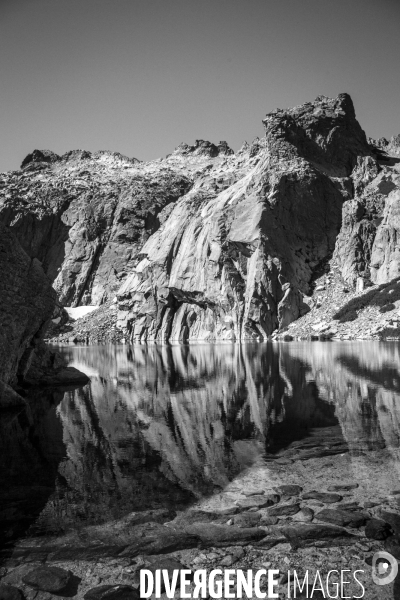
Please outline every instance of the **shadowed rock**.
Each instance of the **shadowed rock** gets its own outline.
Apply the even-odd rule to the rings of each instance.
[[[266,535],[264,531],[255,527],[247,528],[240,528],[233,526],[229,526],[207,523],[195,523],[185,527],[185,531],[190,534],[198,536],[201,541],[203,547],[211,546],[220,547],[234,545],[244,545],[261,540]]]
[[[362,513],[349,511],[338,509],[325,509],[315,514],[315,518],[319,520],[343,527],[348,526],[357,528],[365,524],[368,517]]]
[[[294,548],[299,547],[317,546],[342,545],[347,545],[354,542],[355,536],[349,533],[343,528],[331,525],[315,524],[302,524],[298,524],[285,526],[279,528],[280,533],[285,536]]]
[[[317,500],[326,503],[334,503],[338,502],[342,500],[342,496],[337,494],[331,493],[312,491],[305,493],[302,497],[304,500],[311,499]]]
[[[29,586],[39,590],[54,593],[60,593],[67,587],[72,575],[70,572],[58,567],[49,567],[45,566],[35,568],[22,578],[23,583]]]
[[[91,589],[84,595],[84,600],[140,600],[140,592],[131,586],[125,585],[102,585]]]
[[[14,586],[0,583],[0,600],[24,600],[24,596],[21,590],[18,588]]]

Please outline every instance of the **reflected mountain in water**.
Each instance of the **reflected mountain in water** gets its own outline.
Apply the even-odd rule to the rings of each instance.
[[[243,471],[277,462],[308,461],[347,452],[356,463],[358,476],[381,490],[394,482],[386,475],[377,478],[371,462],[387,457],[394,480],[398,479],[399,417],[400,404],[399,345],[387,343],[314,343],[172,346],[92,346],[59,348],[70,363],[90,376],[91,384],[50,401],[45,396],[31,399],[31,407],[13,418],[0,414],[2,452],[1,481],[12,492],[6,510],[16,509],[19,501],[15,491],[23,478],[25,489],[43,485],[46,490],[32,514],[16,527],[18,520],[2,509],[1,527],[9,538],[26,530],[28,535],[55,534],[90,523],[101,523],[136,510],[164,507],[184,507],[203,497],[212,495],[222,490]],[[22,512],[29,510],[23,503]]]

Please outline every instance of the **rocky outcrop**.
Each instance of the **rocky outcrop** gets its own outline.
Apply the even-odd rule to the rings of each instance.
[[[55,306],[56,294],[37,259],[32,259],[24,252],[13,233],[7,228],[0,224],[0,268],[1,272],[0,293],[1,302],[0,317],[0,381],[7,385],[15,385],[18,381],[24,379],[28,371],[36,348],[41,339]]]
[[[143,166],[135,159],[129,159],[117,153],[76,151],[69,152],[61,157],[51,152],[36,150],[25,158],[20,171],[6,173],[0,176],[0,220],[11,228],[30,257],[40,260],[57,293],[63,306],[98,305],[113,297],[127,274],[134,266],[137,254],[145,242],[168,214],[168,205],[172,203],[191,187],[191,179],[185,173],[191,170],[170,167],[168,162],[162,165],[158,163]],[[174,165],[172,157],[169,162]],[[180,165],[180,157],[176,159]]]
[[[88,377],[75,369],[66,367],[62,357],[44,345],[43,340],[48,324],[56,306],[56,294],[38,259],[29,257],[22,248],[13,232],[0,223],[0,268],[2,275],[0,286],[0,408],[12,408],[26,402],[13,388],[27,387],[33,385],[48,385],[53,386],[64,385],[81,385],[88,382]]]
[[[340,227],[343,201],[352,198],[352,172],[359,160],[370,156],[370,150],[364,133],[356,120],[351,98],[344,93],[334,100],[320,97],[314,102],[286,111],[278,110],[268,115],[264,121],[266,136],[243,148],[238,154],[200,176],[190,191],[175,204],[168,219],[141,249],[142,259],[119,290],[119,325],[128,332],[132,340],[163,340],[264,339],[279,327],[284,327],[307,311],[302,295],[309,293],[314,271],[332,255]]]
[[[399,137],[368,141],[356,118],[351,98],[345,93],[334,99],[322,96],[296,108],[272,111],[264,120],[265,136],[233,153],[225,141],[217,144],[197,139],[194,145],[182,144],[166,158],[145,163],[110,152],[70,151],[61,157],[50,151],[35,150],[24,159],[21,170],[0,175],[0,220],[13,230],[27,254],[40,261],[58,293],[61,306],[102,305],[117,306],[111,334],[133,341],[174,341],[264,339],[307,313],[318,277],[333,261],[346,285],[353,287],[387,282],[400,274],[397,246],[400,163]]]
[[[342,228],[337,240],[335,255],[345,281],[352,286],[356,285],[357,279],[361,279],[362,285],[386,283],[400,275],[400,264],[396,246],[399,228],[398,217],[400,202],[400,159],[395,157],[400,154],[400,146],[396,146],[394,137],[391,143],[381,145],[383,141],[370,142],[375,158],[367,157],[359,160],[353,174],[355,195],[353,200],[344,204]]]

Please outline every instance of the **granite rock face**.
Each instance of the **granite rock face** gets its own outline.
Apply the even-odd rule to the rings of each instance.
[[[117,328],[128,341],[166,341],[265,339],[274,331],[283,329],[308,312],[315,280],[333,257],[345,281],[352,287],[361,279],[365,284],[386,282],[400,274],[400,264],[397,247],[400,164],[400,138],[369,140],[356,119],[353,103],[347,94],[340,94],[335,100],[323,96],[295,108],[273,111],[263,120],[266,136],[242,147],[235,155],[227,144],[196,140],[194,145],[182,144],[168,157],[145,163],[110,152],[72,151],[60,156],[50,151],[35,150],[24,159],[21,170],[0,175],[0,221],[12,229],[27,254],[41,262],[63,306],[114,304],[117,308]]]
[[[0,267],[1,271],[0,294],[1,301],[0,316],[0,380],[7,386],[13,386],[19,381],[23,380],[28,371],[36,349],[41,339],[55,306],[56,294],[37,259],[31,259],[21,247],[14,234],[0,223]],[[8,390],[7,397],[13,396],[12,390]]]
[[[374,157],[359,158],[353,173],[354,187],[354,198],[343,205],[343,221],[341,231],[337,240],[335,255],[345,281],[354,286],[360,277],[364,285],[387,283],[400,275],[400,265],[397,244],[397,240],[399,228],[400,196],[400,140],[398,135],[388,142],[383,138],[379,140],[370,140],[370,146]]]
[[[142,167],[137,159],[129,159],[117,153],[72,151],[60,157],[48,151],[35,151],[24,159],[21,171],[5,173],[0,178],[0,220],[11,228],[30,257],[38,259],[51,280],[63,306],[98,305],[113,297],[127,273],[134,266],[136,255],[146,240],[158,227],[161,219],[166,217],[167,207],[189,189],[192,181],[181,172],[159,164]]]
[[[353,186],[351,175],[360,160],[373,160],[365,135],[356,119],[352,102],[346,93],[333,100],[321,96],[314,102],[288,110],[278,110],[268,115],[264,121],[266,133],[264,138],[242,148],[235,156],[229,157],[200,175],[188,193],[175,203],[167,221],[150,237],[140,252],[142,259],[125,281],[118,292],[119,310],[119,326],[127,331],[132,340],[165,340],[264,339],[276,329],[284,327],[307,311],[303,296],[309,293],[314,272],[332,255],[340,228],[343,201],[351,199]]]

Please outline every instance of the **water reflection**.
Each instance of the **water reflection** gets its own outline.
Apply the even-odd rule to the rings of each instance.
[[[399,475],[400,396],[399,345],[394,343],[313,343],[236,345],[63,347],[62,351],[72,365],[91,376],[91,384],[62,396],[41,396],[31,400],[31,407],[14,416],[0,415],[1,464],[0,481],[9,496],[1,496],[1,529],[8,540],[20,534],[59,533],[83,524],[104,522],[136,510],[166,506],[183,507],[202,497],[215,494],[246,469],[274,463],[290,464],[294,461],[314,461],[347,452],[356,466],[355,475],[381,493],[395,485]],[[20,501],[22,487],[34,491],[32,497],[39,498],[33,507]],[[376,469],[382,461],[386,461],[387,469]]]

